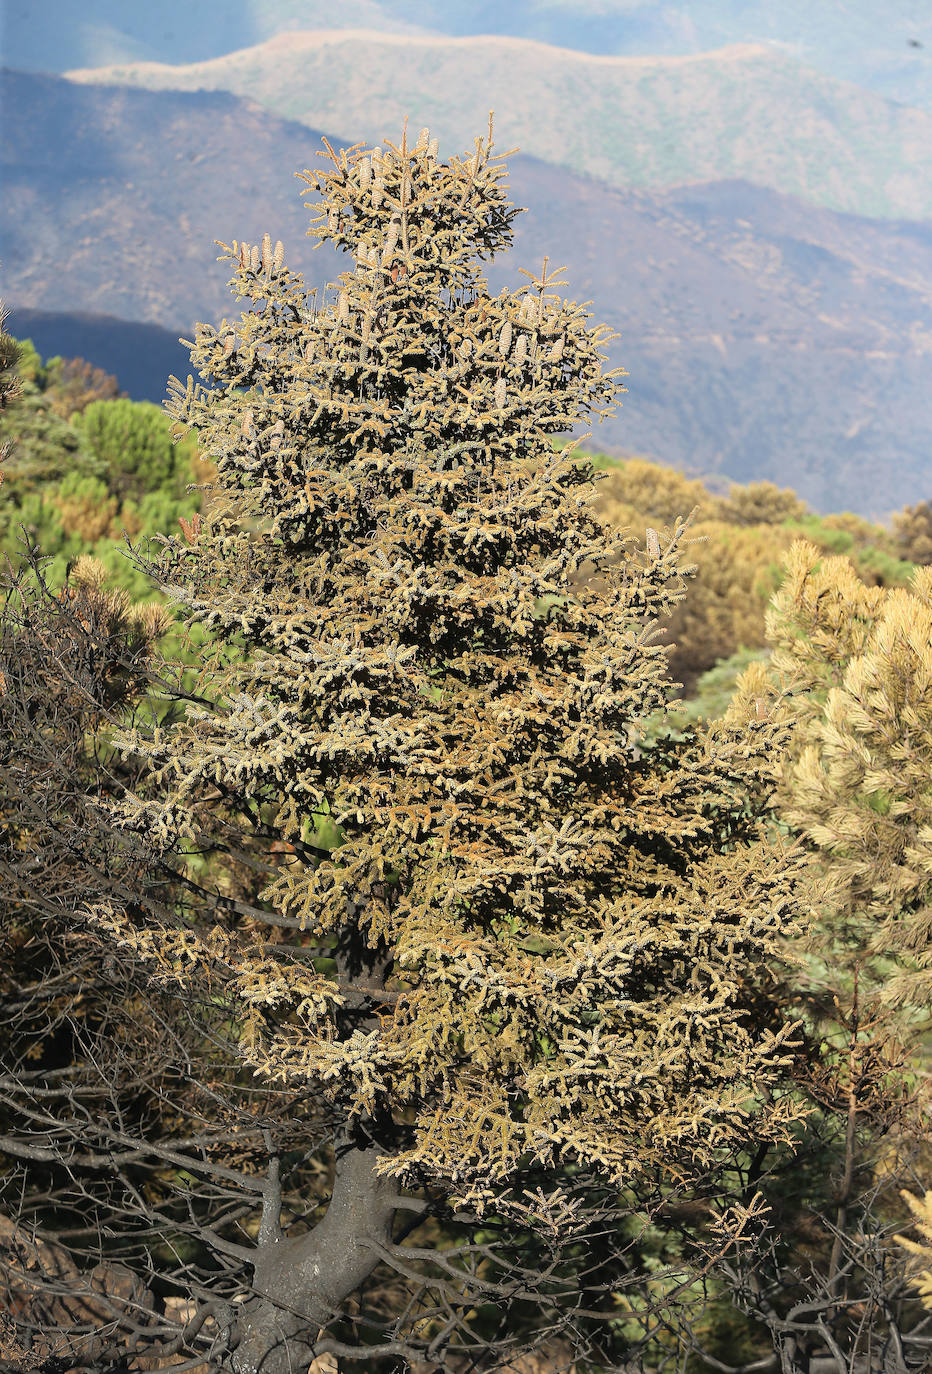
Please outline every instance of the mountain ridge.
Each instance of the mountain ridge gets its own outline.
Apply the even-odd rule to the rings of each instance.
[[[447,35],[442,33],[420,33],[388,32],[369,27],[322,27],[281,31],[258,44],[214,58],[192,63],[174,64],[151,60],[133,61],[133,69],[173,69],[177,66],[201,66],[225,61],[253,48],[288,51],[303,47],[313,47],[338,37],[340,41],[359,40],[377,40],[394,46],[463,44],[514,50],[520,52],[539,48],[566,60],[613,65],[676,65],[697,63],[705,60],[724,61],[769,55],[771,49],[763,43],[732,43],[700,53],[671,54],[593,54],[536,39],[504,34]],[[102,67],[71,68],[61,73],[66,79],[77,81],[95,77],[99,71],[121,71],[125,64],[106,64]]]
[[[498,142],[569,170],[587,172],[614,186],[655,189],[692,180],[745,179],[838,211],[883,218],[932,219],[932,112],[908,108],[828,76],[762,44],[738,44],[708,53],[679,56],[597,56],[516,37],[403,35],[359,29],[319,29],[278,36],[222,57],[189,64],[136,63],[67,72],[75,83],[178,90],[221,89],[256,101],[271,113],[315,128],[341,126],[354,141],[401,127],[406,113],[413,129],[429,123],[444,152],[470,146],[493,109]]]
[[[195,7],[186,0],[160,0],[158,7],[130,6],[123,0],[88,0],[79,8],[70,0],[3,0],[3,44],[7,65],[15,68],[56,72],[126,61],[200,61],[257,43],[280,31],[341,25],[385,32],[512,35],[594,54],[669,55],[706,51],[739,42],[766,43],[821,71],[907,106],[932,109],[932,11],[909,0],[890,0],[882,9],[871,0],[780,0],[704,0],[700,7],[687,0],[631,0],[594,6],[587,0],[510,0],[506,6],[491,0],[401,0],[343,0],[337,14],[328,0],[199,0]]]
[[[593,427],[586,447],[619,456],[635,452],[700,476],[792,486],[816,511],[852,510],[872,520],[929,496],[932,483],[932,402],[927,378],[932,342],[932,224],[870,220],[839,214],[746,182],[694,183],[658,192],[621,190],[519,153],[508,159],[507,198],[530,212],[517,217],[511,250],[483,266],[492,294],[525,284],[518,268],[566,267],[566,294],[622,336],[605,347],[609,363],[629,371],[618,416]],[[326,286],[353,265],[326,244],[315,249],[306,237],[313,197],[295,178],[322,150],[321,136],[224,92],[184,93],[79,85],[54,77],[0,73],[8,136],[2,148],[5,194],[0,205],[0,295],[12,310],[89,312],[160,325],[188,338],[197,319],[215,325],[238,314],[214,241],[282,239],[290,267],[304,273],[307,288]],[[333,148],[350,146],[345,133],[328,128]]]

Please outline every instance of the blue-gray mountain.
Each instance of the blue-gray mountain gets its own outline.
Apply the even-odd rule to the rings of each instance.
[[[592,302],[593,317],[621,331],[605,352],[630,373],[618,417],[594,428],[589,447],[616,454],[639,452],[692,472],[790,485],[820,512],[850,509],[873,520],[932,495],[932,390],[928,385],[932,335],[932,225],[844,216],[741,182],[685,187],[660,193],[622,191],[519,154],[509,160],[510,199],[533,212],[516,220],[514,250],[487,268],[492,291],[523,285],[520,267],[539,272],[545,253],[552,269],[566,264],[564,296]],[[216,323],[235,312],[213,239],[258,241],[266,230],[285,242],[288,262],[321,287],[352,266],[325,249],[312,254],[298,170],[319,165],[320,136],[302,125],[270,116],[254,104],[220,92],[157,92],[76,84],[57,78],[6,72],[0,90],[6,121],[0,229],[0,294],[13,310],[8,327],[17,334],[16,309],[105,314],[169,328],[188,336],[196,319]],[[335,148],[353,141],[341,129],[329,129]],[[471,149],[440,146],[441,158]],[[393,133],[376,127],[372,143]]]

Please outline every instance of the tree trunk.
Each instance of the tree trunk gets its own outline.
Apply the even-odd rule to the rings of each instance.
[[[234,1328],[233,1371],[237,1374],[306,1374],[319,1328],[325,1325],[342,1302],[356,1290],[377,1265],[381,1257],[366,1243],[368,1239],[390,1247],[394,1212],[402,1204],[420,1209],[423,1204],[399,1196],[395,1179],[376,1177],[372,1166],[383,1153],[376,1145],[363,1149],[353,1146],[336,1155],[334,1188],[326,1214],[312,1231],[293,1239],[260,1240],[254,1260],[254,1286],[257,1295],[243,1305]]]

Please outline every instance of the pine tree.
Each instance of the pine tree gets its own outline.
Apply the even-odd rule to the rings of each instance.
[[[784,1001],[804,1014],[806,1041],[799,1065],[799,1089],[817,1108],[791,1166],[796,1178],[808,1177],[806,1282],[795,1293],[781,1292],[780,1272],[757,1273],[758,1292],[780,1294],[768,1303],[750,1301],[746,1278],[739,1286],[745,1310],[793,1342],[797,1363],[785,1356],[783,1368],[800,1371],[830,1341],[838,1359],[854,1368],[866,1342],[906,1351],[919,1368],[928,1355],[916,1312],[904,1300],[904,1262],[888,1238],[905,1220],[900,1191],[928,1177],[928,1090],[914,1072],[926,1057],[918,1031],[927,1027],[932,980],[929,857],[932,768],[930,697],[932,678],[932,568],[915,568],[908,587],[866,586],[847,557],[829,557],[809,541],[797,540],[784,557],[784,578],[767,614],[770,661],[751,663],[738,679],[739,695],[755,694],[791,728],[774,801],[781,826],[806,845],[813,859],[809,880],[818,920],[799,947],[800,965],[784,985]]]
[[[196,446],[189,437],[183,444],[173,443],[171,429],[159,408],[147,402],[136,402],[126,399],[94,400],[74,417],[74,424],[88,452],[93,454],[106,478],[109,490],[120,498],[130,497],[138,501],[157,489],[181,496],[192,479],[197,458]]]
[[[917,564],[924,565],[932,563],[932,502],[927,500],[907,507],[893,515],[892,521],[897,551],[902,558]]]
[[[783,715],[793,723],[793,745],[785,761],[778,805],[782,816],[821,857],[826,878],[824,918],[869,967],[889,1002],[927,1007],[932,993],[932,954],[928,847],[932,833],[929,683],[932,679],[932,571],[924,566],[915,568],[908,587],[865,586],[846,557],[824,557],[813,544],[798,540],[786,556],[786,577],[766,618],[774,679],[784,696]],[[893,978],[891,960],[902,966]]]
[[[610,533],[588,510],[595,482],[591,464],[549,442],[585,413],[607,414],[616,389],[583,306],[557,296],[545,268],[522,289],[490,297],[475,261],[508,246],[512,220],[490,122],[473,155],[442,163],[426,129],[414,144],[327,152],[333,167],[301,176],[325,195],[311,233],[355,256],[332,305],[316,304],[276,243],[220,245],[235,267],[232,291],[252,304],[238,322],[197,327],[191,360],[214,385],[171,382],[170,414],[197,433],[218,474],[209,509],[140,564],[218,644],[200,679],[215,701],[162,731],[124,733],[122,748],[150,760],[159,793],[127,798],[122,821],[167,856],[191,848],[288,857],[261,893],[266,925],[193,908],[174,925],[98,903],[97,926],[178,986],[236,1009],[243,1062],[271,1083],[316,1085],[342,1117],[332,1198],[322,1221],[300,1236],[282,1231],[279,1188],[270,1173],[252,1265],[254,1296],[239,1310],[232,1338],[234,1369],[276,1374],[321,1351],[352,1352],[316,1336],[384,1256],[410,1256],[391,1242],[396,1209],[427,1217],[438,1189],[461,1209],[505,1214],[507,1182],[528,1159],[552,1170],[578,1160],[620,1187],[655,1169],[672,1179],[713,1164],[734,1142],[782,1136],[794,1110],[768,1094],[787,1064],[789,1025],[760,1023],[755,987],[800,917],[800,856],[763,834],[783,731],[747,698],[734,720],[640,749],[640,725],[673,695],[655,625],[685,593],[677,552],[685,522],[663,543]],[[570,579],[584,560],[606,570],[604,590],[571,592]]]
[[[728,498],[719,498],[716,503],[715,518],[740,526],[781,525],[784,520],[801,520],[808,512],[808,505],[791,489],[781,489],[769,481],[759,481],[747,485],[731,484]]]

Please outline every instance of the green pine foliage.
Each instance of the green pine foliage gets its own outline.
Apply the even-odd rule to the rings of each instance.
[[[162,796],[127,800],[124,821],[164,849],[211,841],[218,794],[263,819],[263,832],[292,847],[290,860],[262,892],[270,928],[293,933],[273,946],[235,921],[143,926],[113,907],[96,912],[100,925],[185,987],[223,986],[241,1016],[243,1059],[269,1080],[316,1084],[349,1117],[395,1121],[378,1172],[438,1180],[480,1212],[522,1158],[592,1161],[621,1183],[646,1167],[700,1167],[753,1127],[763,1139],[784,1133],[793,1108],[760,1096],[785,1071],[788,1029],[758,1026],[747,997],[802,912],[798,857],[762,837],[780,729],[747,701],[745,719],[637,749],[643,722],[673,695],[655,624],[686,592],[677,552],[684,524],[663,544],[614,534],[588,511],[595,484],[591,463],[549,441],[587,412],[608,413],[616,389],[583,306],[558,296],[547,273],[491,298],[476,261],[508,246],[512,220],[489,130],[471,157],[439,162],[436,141],[331,153],[332,169],[303,177],[325,193],[312,233],[354,257],[330,305],[311,299],[278,243],[220,245],[234,266],[232,291],[251,305],[238,321],[197,328],[191,360],[215,386],[172,383],[171,415],[196,430],[219,475],[209,512],[142,566],[235,657],[204,670],[217,704],[156,735],[127,734],[123,746],[152,760]],[[349,1017],[341,967],[314,968],[349,928],[365,971],[364,1019]],[[586,559],[605,569],[605,591],[570,591],[570,578]],[[319,817],[336,826],[337,845],[319,845]]]
[[[19,352],[16,365],[17,393],[4,418],[4,435],[12,450],[4,462],[4,501],[0,510],[6,512],[10,501],[17,502],[21,490],[37,490],[44,482],[62,476],[78,453],[80,442],[72,427],[53,411],[41,385],[41,363],[30,342],[18,343]]]
[[[121,397],[94,399],[97,393],[114,391],[117,383],[55,357],[44,365],[28,339],[20,345],[16,367],[20,392],[6,412],[4,430],[11,448],[3,465],[4,482],[0,507],[0,556],[7,554],[17,565],[24,555],[24,533],[51,561],[44,569],[50,586],[63,583],[68,565],[83,554],[95,557],[106,567],[111,583],[134,598],[160,596],[127,557],[124,536],[136,538],[179,527],[179,519],[197,513],[202,499],[201,491],[187,488],[210,477],[210,468],[201,461],[196,436],[186,435],[177,442],[169,419],[158,406]],[[82,380],[88,385],[78,394],[75,383]]]
[[[186,486],[192,482],[197,451],[195,439],[189,435],[174,444],[170,423],[162,409],[150,403],[120,399],[93,402],[74,418],[74,424],[87,452],[91,454],[105,473],[110,492],[119,499],[133,498],[137,502],[156,492],[180,502],[184,498]]]

